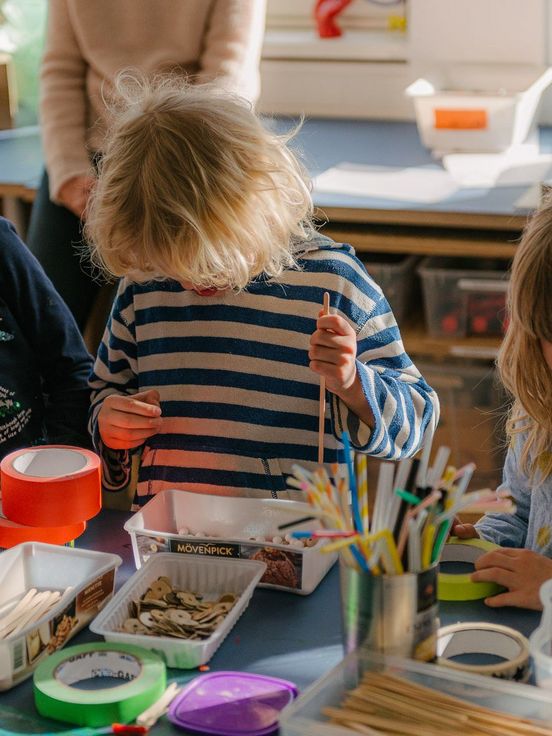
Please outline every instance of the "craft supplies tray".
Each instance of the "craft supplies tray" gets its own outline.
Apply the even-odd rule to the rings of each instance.
[[[9,631],[7,624],[11,611],[19,626],[5,637],[0,634],[0,691],[8,689],[28,677],[42,659],[61,647],[88,623],[113,595],[116,569],[123,562],[118,555],[33,542],[28,542],[15,546],[0,554],[0,630]],[[37,606],[32,616],[32,603],[47,591],[55,594],[53,603],[43,614]],[[25,625],[25,617],[29,618],[29,623]]]
[[[319,540],[312,547],[298,546],[285,543],[286,531],[278,531],[278,526],[312,514],[312,509],[308,504],[293,501],[228,497],[174,490],[167,490],[157,495],[125,523],[124,528],[130,534],[137,568],[153,554],[160,552],[171,552],[195,556],[261,560],[268,567],[260,583],[263,587],[274,588],[307,595],[314,590],[336,560],[336,554],[321,554],[319,549],[327,541]],[[317,520],[292,526],[294,531],[318,529],[321,525]],[[282,539],[282,543],[273,542],[274,537]]]
[[[552,729],[552,702],[547,692],[535,687],[488,677],[450,670],[444,667],[381,655],[352,653],[336,667],[316,682],[301,696],[284,710],[280,717],[280,736],[348,736],[359,732],[332,722],[322,711],[327,708],[339,708],[346,693],[356,688],[366,673],[386,673],[440,693],[464,700],[478,707],[500,711],[504,713],[545,722],[547,728]],[[410,733],[425,734],[424,724],[412,722]],[[426,693],[427,713],[434,713],[436,707],[431,698],[431,693]],[[526,732],[531,734],[531,728],[526,726]],[[371,704],[375,704],[376,698],[371,698]],[[462,734],[467,728],[456,731]]]
[[[209,661],[247,606],[256,586],[266,569],[265,563],[252,560],[229,560],[196,556],[162,553],[152,557],[123,586],[90,626],[90,630],[111,642],[122,642],[150,649],[160,655],[169,667],[188,669],[195,668]],[[137,602],[148,601],[148,613],[156,606],[149,593],[155,589],[159,592],[158,599],[163,597],[162,585],[167,585],[176,591],[181,591],[184,598],[190,594],[204,603],[209,601],[234,600],[232,605],[220,623],[202,640],[144,633],[128,633],[122,629],[126,621],[141,615],[140,610],[133,610]],[[184,618],[181,610],[176,620]],[[176,601],[173,610],[179,605]]]

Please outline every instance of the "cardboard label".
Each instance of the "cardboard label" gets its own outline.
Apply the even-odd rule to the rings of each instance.
[[[198,541],[171,539],[169,547],[170,551],[178,553],[206,556],[224,557],[229,558],[240,558],[240,544],[220,543],[204,541]]]
[[[435,129],[464,130],[482,130],[488,127],[487,111],[484,109],[454,109],[434,108],[434,125]]]
[[[177,553],[228,558],[240,558],[264,561],[268,568],[260,582],[274,587],[283,588],[302,589],[303,554],[293,550],[284,550],[277,547],[255,544],[240,544],[179,538],[169,539],[169,551]]]

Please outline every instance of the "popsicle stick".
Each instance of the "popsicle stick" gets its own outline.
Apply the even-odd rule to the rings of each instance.
[[[326,384],[325,377],[321,375],[320,380],[319,415],[318,448],[318,464],[322,465],[324,461],[324,449],[325,427],[326,399]],[[323,312],[324,316],[329,315],[330,297],[328,292],[325,291],[323,299]]]

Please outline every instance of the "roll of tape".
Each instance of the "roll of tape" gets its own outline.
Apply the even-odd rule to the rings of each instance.
[[[8,455],[0,462],[0,480],[2,491],[3,513],[9,520],[23,525],[40,527],[51,526],[53,520],[60,526],[74,525],[92,518],[101,510],[101,478],[99,457],[93,452],[76,447],[51,445],[19,450]]]
[[[440,572],[438,579],[438,598],[442,601],[465,601],[482,599],[496,594],[502,591],[503,587],[493,582],[472,582],[468,573],[455,574]],[[474,564],[479,557],[486,553],[501,548],[497,545],[481,539],[473,539],[463,540],[455,538],[451,538],[448,543],[444,546],[440,562],[462,562]]]
[[[35,527],[23,525],[9,520],[3,516],[1,502],[0,504],[0,548],[8,548],[24,542],[42,542],[60,545],[67,544],[80,536],[86,530],[86,522],[84,521],[71,525],[58,527]]]
[[[437,631],[437,646],[438,664],[459,670],[516,681],[525,682],[529,679],[529,642],[523,635],[509,627],[483,622],[481,623],[464,623],[443,627]],[[497,662],[486,664],[470,664],[454,661],[450,658],[467,654],[491,655],[501,659]]]
[[[160,698],[166,687],[166,671],[164,663],[156,654],[137,646],[114,643],[93,643],[68,648],[55,653],[41,662],[34,674],[34,694],[37,710],[42,716],[83,726],[94,727],[108,726],[112,723],[128,723]],[[98,678],[114,678],[122,684],[98,689],[82,689],[75,686],[80,682]]]

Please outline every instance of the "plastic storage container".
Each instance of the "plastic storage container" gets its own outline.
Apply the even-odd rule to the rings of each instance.
[[[416,273],[415,268],[419,260],[416,256],[408,256],[397,254],[386,254],[369,253],[361,255],[362,261],[370,275],[382,289],[392,309],[396,319],[399,324],[404,320],[408,310]]]
[[[8,614],[30,589],[66,592],[59,602],[42,617],[18,633],[0,640],[0,690],[6,690],[28,677],[43,658],[61,647],[90,621],[113,595],[116,569],[122,561],[118,555],[33,542],[18,545],[0,554],[0,618]]]
[[[506,311],[506,294],[508,286],[507,264],[503,261],[483,261],[479,259],[430,257],[423,260],[418,270],[422,280],[425,315],[428,332],[435,337],[465,337],[469,335],[488,336],[500,336],[504,332]]]
[[[286,531],[278,531],[278,525],[311,515],[311,507],[299,502],[218,496],[175,490],[167,490],[157,495],[125,523],[124,528],[130,534],[137,568],[153,554],[160,552],[173,552],[188,555],[259,560],[266,563],[267,569],[260,585],[307,595],[314,590],[337,558],[337,554],[322,554],[318,551],[327,541],[320,540],[312,547],[292,547],[287,544],[277,544],[259,540],[285,535]],[[293,526],[294,530],[319,528],[317,520]],[[184,527],[191,533],[185,534],[179,533]]]
[[[451,90],[425,79],[418,79],[406,89],[406,94],[413,99],[418,130],[423,144],[438,154],[454,151],[465,152],[492,152],[505,150],[512,145],[523,143],[535,128],[541,97],[552,81],[552,72],[548,69],[524,91],[487,90]]]
[[[552,728],[552,702],[547,694],[532,686],[455,671],[439,666],[377,655],[362,655],[352,654],[340,664],[312,686],[292,704],[283,711],[280,718],[280,736],[350,736],[354,732],[342,726],[332,724],[321,712],[327,706],[337,706],[341,704],[345,692],[357,686],[362,674],[367,671],[385,671],[408,679],[418,684],[449,695],[463,699],[475,704],[507,713],[542,720]],[[423,736],[424,731],[421,727],[416,732]]]
[[[530,650],[533,663],[533,668],[535,679],[537,685],[548,690],[552,690],[552,578],[543,584],[540,589],[540,597],[543,604],[543,612],[540,625],[530,636]]]
[[[501,481],[505,449],[504,422],[505,396],[493,367],[483,362],[473,362],[452,359],[442,363],[425,363],[421,360],[415,363],[428,383],[438,393],[441,410],[440,420],[433,441],[434,448],[443,445],[451,448],[451,464],[459,468],[470,462],[476,463],[476,470],[470,485],[470,489],[495,488]]]
[[[160,554],[153,557],[123,585],[116,595],[90,626],[90,630],[111,642],[122,642],[150,649],[161,656],[169,667],[188,669],[197,667],[209,661],[247,606],[256,587],[267,566],[263,563],[251,560],[228,560],[168,554]],[[129,602],[139,599],[158,578],[166,575],[174,587],[198,594],[202,594],[205,600],[215,599],[226,593],[231,593],[239,596],[233,607],[210,637],[201,641],[126,633],[120,630],[124,621],[129,617]]]

